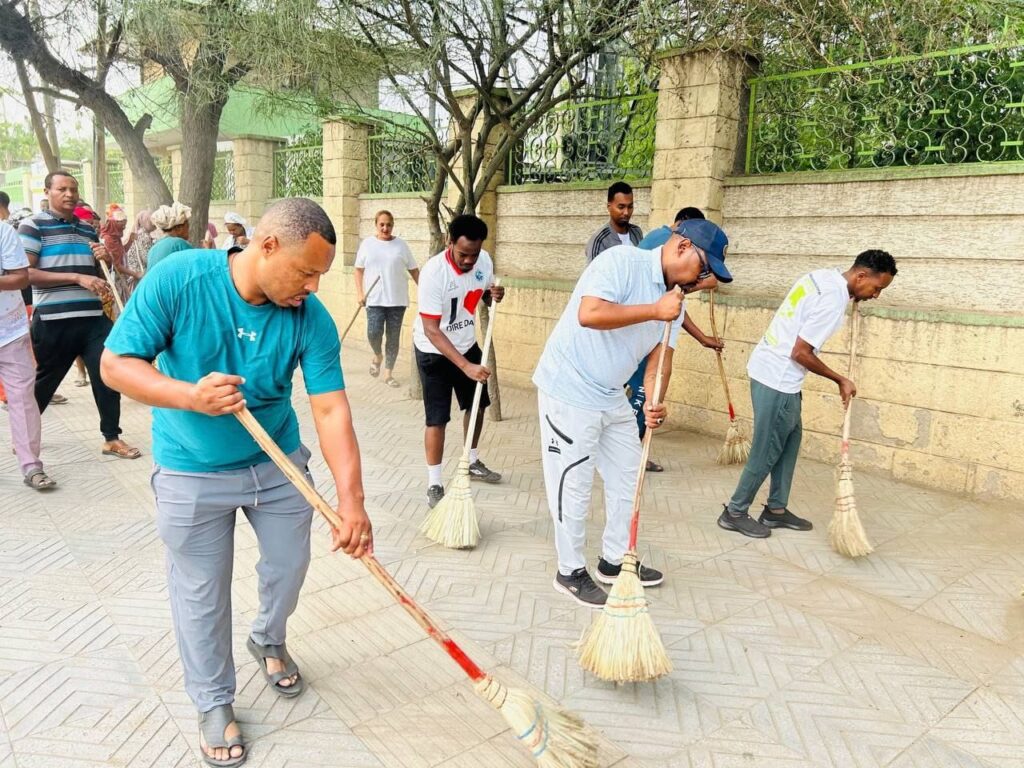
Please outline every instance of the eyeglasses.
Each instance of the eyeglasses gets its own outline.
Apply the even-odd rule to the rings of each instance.
[[[697,253],[700,260],[700,269],[698,277],[698,280],[706,279],[711,276],[712,272],[705,252],[700,248],[695,245],[692,246]]]

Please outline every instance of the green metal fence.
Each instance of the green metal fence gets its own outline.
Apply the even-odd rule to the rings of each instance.
[[[435,157],[425,136],[411,129],[403,129],[390,125],[380,125],[370,135],[368,140],[369,178],[369,190],[373,193],[391,193],[422,192],[430,190],[436,177],[436,166]]]
[[[107,200],[110,202],[115,202],[123,204],[125,202],[124,181],[124,174],[123,163],[121,159],[113,160],[107,162]]]
[[[815,170],[1013,161],[1024,161],[1024,42],[1011,45],[986,45],[753,79],[751,83],[745,172],[752,174]]]
[[[170,157],[159,157],[154,159],[157,168],[174,198],[175,192],[173,188],[172,171],[172,165]]]
[[[657,103],[657,92],[636,95],[569,103],[546,114],[510,152],[508,167],[508,182],[515,185],[617,179],[643,180],[651,177],[653,162]]]
[[[235,199],[235,179],[233,157],[233,152],[227,151],[225,152],[218,152],[215,158],[211,194],[211,200],[218,201],[230,201]]]
[[[293,146],[276,149],[273,154],[273,194],[274,198],[293,197],[321,197],[323,192],[322,145],[311,145],[307,146]]]

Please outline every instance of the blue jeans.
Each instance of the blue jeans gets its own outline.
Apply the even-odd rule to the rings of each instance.
[[[375,306],[368,306],[366,310],[367,314],[367,332],[368,340],[376,357],[381,358],[382,344],[386,331],[386,339],[383,368],[389,371],[393,370],[398,354],[402,324],[406,307],[402,306],[391,307]]]

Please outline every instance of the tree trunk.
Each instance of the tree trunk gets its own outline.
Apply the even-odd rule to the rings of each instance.
[[[132,172],[136,185],[141,187],[147,203],[151,206],[170,201],[171,197],[169,190],[143,141],[143,135],[151,120],[148,114],[134,126],[116,100],[104,91],[103,86],[80,71],[69,67],[52,55],[43,39],[28,19],[16,10],[16,6],[3,1],[0,5],[0,45],[15,61],[29,63],[45,82],[76,94],[83,105],[95,114],[110,131],[121,148]]]
[[[179,191],[181,202],[191,207],[190,240],[197,246],[206,235],[212,189],[220,117],[227,99],[226,95],[216,101],[194,100],[187,95],[180,95],[182,140],[182,167]]]
[[[49,137],[36,103],[29,74],[26,65],[22,60],[14,58],[15,67],[30,118],[31,125],[48,172],[55,172],[59,167],[59,160],[50,144]]]
[[[97,210],[103,210],[109,199],[108,178],[108,165],[105,138],[105,130],[102,122],[99,118],[94,116],[93,127],[93,168],[94,188],[90,193]]]

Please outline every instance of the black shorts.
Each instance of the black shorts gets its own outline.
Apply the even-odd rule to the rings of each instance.
[[[423,352],[416,348],[415,354],[423,391],[423,399],[427,426],[445,426],[451,419],[451,399],[453,390],[461,410],[468,411],[472,406],[476,383],[468,377],[451,361],[443,355]],[[481,364],[482,353],[478,345],[474,344],[464,355],[466,359],[475,364]],[[490,405],[487,388],[485,385],[481,394],[480,407],[481,411]]]

